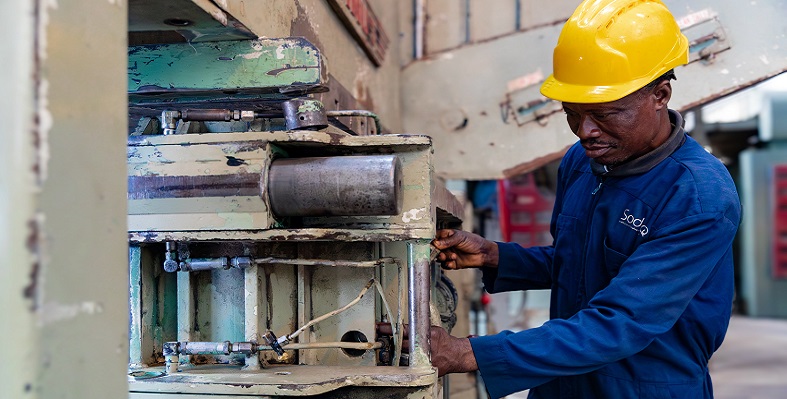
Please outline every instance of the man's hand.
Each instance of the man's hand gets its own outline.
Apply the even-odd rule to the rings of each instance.
[[[470,372],[478,370],[478,368],[473,351],[468,338],[460,338],[451,336],[448,332],[441,327],[437,326],[430,326],[430,335],[431,361],[432,365],[438,369],[438,377],[450,373]],[[390,323],[381,323],[377,325],[378,334],[383,335],[392,335],[392,329]],[[404,324],[404,338],[407,339],[408,335],[408,326]],[[407,347],[406,340],[403,344],[405,351]]]
[[[496,243],[485,239],[475,234],[459,230],[445,229],[438,231],[435,239],[432,243],[441,253],[437,256],[437,260],[441,262],[444,268],[449,269],[456,269],[485,267],[497,267],[498,263],[498,248]]]

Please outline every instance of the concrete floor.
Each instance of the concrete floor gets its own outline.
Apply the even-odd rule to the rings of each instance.
[[[710,368],[714,386],[715,399],[787,399],[787,320],[758,319],[739,316],[734,316],[731,321],[728,333],[722,346],[711,359]],[[505,295],[497,296],[496,313],[492,312],[491,318],[504,328],[516,330],[517,322],[507,314],[510,310],[509,303],[519,301],[510,301]],[[545,320],[546,314],[542,312],[534,312],[526,324],[528,328],[536,326]],[[507,399],[523,399],[527,397],[527,392],[521,392],[507,397]],[[528,302],[534,302],[528,296]]]
[[[713,357],[710,365],[716,399],[780,399],[787,398],[787,320],[753,319],[739,316],[732,318],[728,333],[722,346]]]

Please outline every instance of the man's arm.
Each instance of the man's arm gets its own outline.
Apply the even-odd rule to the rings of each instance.
[[[584,374],[642,351],[658,336],[670,330],[711,275],[731,272],[731,243],[738,225],[720,214],[704,214],[689,217],[659,232],[652,232],[654,239],[641,245],[622,266],[618,275],[601,291],[590,300],[589,306],[568,319],[553,319],[541,327],[515,333],[505,332],[495,335],[470,339],[476,361],[492,396],[497,397],[537,386],[559,376]],[[718,306],[731,306],[720,302]]]

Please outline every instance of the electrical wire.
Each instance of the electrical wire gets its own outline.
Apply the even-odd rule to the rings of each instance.
[[[369,289],[374,286],[381,298],[387,313],[389,321],[393,316],[389,305],[384,294],[381,284],[373,278],[369,280],[369,281],[360,292],[357,297],[346,305],[340,308],[330,312],[311,320],[294,332],[290,334],[286,335],[286,341],[292,341],[304,331],[315,324],[337,315],[347,310],[351,307],[358,303]],[[394,343],[394,347],[398,349],[400,339],[398,336],[398,323],[391,323]]]

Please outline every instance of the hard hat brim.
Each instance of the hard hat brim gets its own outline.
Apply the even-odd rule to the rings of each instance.
[[[563,102],[578,103],[604,103],[618,100],[638,90],[651,82],[652,78],[649,76],[613,86],[588,86],[564,83],[555,78],[553,73],[545,80],[540,89],[541,94],[551,99]]]

